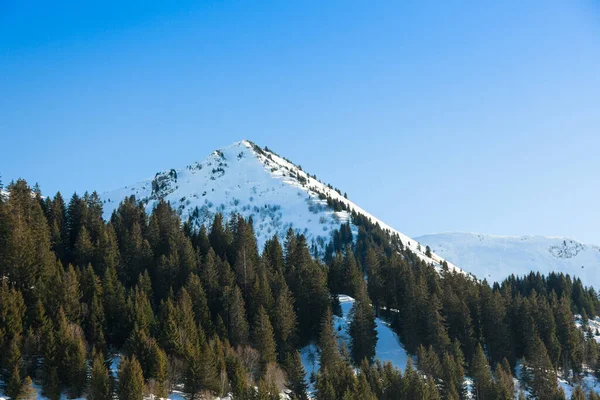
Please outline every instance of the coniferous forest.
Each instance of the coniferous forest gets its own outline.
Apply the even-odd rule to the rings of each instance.
[[[159,202],[149,216],[133,196],[124,200],[107,222],[103,218],[102,201],[96,193],[63,197],[60,193],[48,198],[21,179],[7,186],[8,195],[0,198],[0,370],[3,392],[12,399],[35,399],[34,384],[39,385],[45,398],[60,399],[61,393],[73,398],[138,400],[151,395],[166,397],[175,387],[192,400],[229,395],[234,399],[278,399],[282,391],[294,399],[307,399],[310,383],[313,397],[320,400],[355,399],[513,399],[520,394],[513,379],[519,370],[523,388],[535,399],[565,399],[565,394],[557,383],[557,374],[577,386],[583,372],[600,374],[598,332],[577,328],[575,314],[583,321],[600,314],[599,294],[577,279],[562,274],[514,276],[492,286],[467,275],[428,265],[399,240],[360,214],[352,213],[353,232],[348,222],[333,233],[324,259],[316,259],[313,244],[291,229],[284,238],[273,237],[259,250],[251,219],[218,213],[210,225],[195,229],[167,203]],[[388,321],[413,359],[402,371],[375,359],[376,316]],[[350,313],[349,347],[340,346],[332,316],[341,312],[337,294],[346,294],[356,299]],[[299,350],[310,343],[318,344],[320,369],[316,376],[306,376]],[[576,389],[573,399],[598,399],[597,395]]]

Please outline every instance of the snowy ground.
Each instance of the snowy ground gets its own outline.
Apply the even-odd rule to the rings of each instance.
[[[175,391],[173,393],[169,394],[168,399],[171,400],[185,400],[183,393]],[[37,399],[46,399],[48,398],[41,395],[41,387],[37,383],[33,385],[37,393]],[[65,400],[69,399],[74,400],[85,400],[87,397],[83,397],[74,399],[69,398],[66,394],[61,394],[61,400]],[[4,397],[2,392],[0,389],[0,400],[8,400],[8,397]],[[152,396],[145,399],[149,400],[156,399]],[[230,398],[227,397],[220,400],[227,400]],[[219,400],[218,398],[214,400]]]
[[[409,356],[404,349],[397,336],[385,321],[376,318],[378,338],[376,349],[376,358],[382,361],[389,361],[396,367],[403,371],[408,360]],[[352,297],[344,295],[339,296],[341,304],[343,315],[342,317],[334,316],[334,328],[338,335],[341,344],[348,345],[349,341],[347,330],[350,322],[348,315],[354,302]],[[309,345],[301,350],[304,367],[309,378],[312,372],[317,373],[319,368],[318,361],[318,351],[315,345]]]
[[[520,275],[528,274],[531,270],[546,274],[553,271],[560,272],[581,278],[584,285],[600,288],[600,247],[579,242],[568,238],[535,236],[510,237],[471,233],[443,233],[422,236],[416,238],[423,246],[429,245],[436,253],[458,265],[464,270],[475,275],[479,279],[486,279],[491,282],[503,280],[511,274]]]
[[[593,319],[588,319],[587,324],[587,326],[585,330],[587,333],[587,328],[591,328],[592,332],[597,343],[600,343],[600,317],[596,317]],[[578,328],[583,329],[583,323],[582,316],[578,314],[577,314],[573,317],[575,317],[575,324]]]

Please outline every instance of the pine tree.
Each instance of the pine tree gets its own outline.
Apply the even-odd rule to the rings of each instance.
[[[241,362],[237,357],[230,355],[227,359],[227,372],[231,387],[231,391],[234,399],[249,400],[253,398],[253,393],[251,393],[248,387],[247,377],[247,373]]]
[[[366,358],[371,363],[375,356],[375,348],[378,341],[374,311],[364,293],[354,303],[350,312],[350,322],[348,330],[350,341],[351,354],[355,364],[359,365],[362,360]]]
[[[471,374],[474,380],[473,391],[472,393],[475,398],[479,400],[493,400],[493,380],[489,365],[482,348],[478,343],[475,354],[471,363]]]
[[[337,338],[334,331],[333,326],[331,310],[328,308],[323,316],[321,326],[321,332],[319,338],[320,357],[319,361],[321,369],[333,368],[341,359],[337,342]]]
[[[501,364],[497,364],[496,369],[494,374],[496,385],[496,398],[500,400],[513,400],[515,396],[514,382],[509,363],[505,358]]]
[[[74,260],[75,265],[83,267],[89,264],[93,259],[95,249],[93,245],[89,234],[85,226],[82,226],[77,236],[73,252]]]
[[[431,258],[432,257],[432,253],[430,248],[427,244],[425,254],[426,256]]]
[[[44,338],[42,342],[42,367],[44,378],[42,386],[42,394],[47,397],[53,400],[60,398],[60,384],[58,376],[57,363],[58,351],[54,331],[51,323],[43,327],[42,334]]]
[[[228,300],[227,321],[228,319],[228,334],[231,344],[235,346],[246,344],[249,336],[249,328],[246,315],[245,305],[240,288],[236,285],[231,291]]]
[[[131,357],[133,358],[123,357],[119,366],[117,395],[120,400],[142,400],[143,396],[144,378],[141,367],[135,356]]]
[[[60,381],[65,384],[70,394],[74,397],[79,397],[82,393],[85,387],[87,378],[86,353],[86,346],[83,337],[83,333],[80,327],[72,324],[67,321],[61,308],[59,311],[58,329],[56,334],[57,340],[57,364]]]
[[[584,392],[581,386],[579,385],[578,385],[573,392],[570,399],[573,400],[586,400],[586,397]]]
[[[259,351],[261,366],[261,371],[264,373],[268,364],[276,361],[277,356],[273,329],[268,316],[264,308],[260,306],[253,328],[253,339],[254,347]]]
[[[368,278],[367,284],[369,297],[372,299],[376,315],[378,315],[380,307],[382,303],[382,290],[383,284],[382,282],[380,260],[376,252],[372,247],[368,247],[366,254],[364,265]]]
[[[212,334],[213,330],[210,311],[208,305],[207,297],[200,279],[196,274],[191,274],[186,285],[186,289],[190,296],[192,301],[194,314],[198,323],[203,330],[210,335]]]
[[[22,384],[21,389],[17,397],[15,398],[18,400],[36,400],[37,398],[37,394],[33,386],[33,382],[29,376],[27,376],[24,380]]]
[[[275,388],[269,385],[261,378],[259,381],[256,396],[256,400],[279,400],[279,392],[275,386]]]
[[[571,304],[569,298],[564,294],[560,300],[558,306],[555,310],[555,316],[557,327],[557,333],[558,339],[562,348],[561,357],[561,366],[565,371],[571,368],[578,373],[582,360],[581,345],[582,339],[582,335],[575,326],[573,314],[571,310]]]
[[[127,338],[127,333],[126,324],[121,316],[127,315],[126,309],[127,305],[126,296],[126,291],[123,285],[118,279],[116,269],[109,266],[106,270],[102,281],[103,293],[103,302],[106,319],[108,342],[118,345],[122,345]]]
[[[107,369],[102,358],[98,353],[93,358],[93,363],[91,373],[91,377],[88,395],[88,399],[93,400],[111,400],[112,398],[111,384]]]
[[[364,283],[363,277],[351,247],[347,244],[344,257],[343,274],[342,278],[344,283],[342,287],[342,292],[354,297],[358,297]]]
[[[524,379],[527,385],[531,390],[532,398],[539,399],[553,399],[557,395],[558,389],[556,375],[546,349],[540,338],[536,337],[533,342],[532,348],[526,359],[523,367],[524,373]]]
[[[294,398],[298,400],[308,400],[307,392],[308,390],[308,386],[305,380],[306,373],[302,361],[300,353],[297,350],[288,354],[284,361],[284,366],[287,377],[287,386]]]
[[[297,323],[297,319],[294,307],[294,299],[292,294],[287,285],[283,281],[283,285],[277,298],[274,314],[274,322],[273,326],[277,343],[277,347],[280,355],[283,354],[293,347],[296,335]]]
[[[17,398],[19,393],[20,393],[22,388],[22,384],[20,372],[20,365],[14,365],[9,379],[7,385],[6,390],[6,394],[11,398]]]
[[[154,394],[160,398],[166,398],[168,395],[167,381],[168,371],[168,361],[166,353],[159,347],[156,341],[153,338],[150,342],[149,357],[150,370],[148,376],[155,380],[157,384],[155,388],[155,392]]]
[[[188,346],[186,350],[186,361],[187,365],[184,377],[185,391],[190,394],[193,400],[196,393],[202,390],[207,390],[216,393],[219,389],[219,383],[218,379],[217,368],[213,351],[206,341],[204,334],[200,329],[199,336],[198,345],[194,346]]]

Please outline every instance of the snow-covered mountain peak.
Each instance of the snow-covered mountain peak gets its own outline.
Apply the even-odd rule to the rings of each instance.
[[[600,246],[590,245],[573,239],[562,237],[530,236],[499,236],[476,233],[453,232],[427,235],[416,238],[420,243],[430,246],[432,250],[482,279],[486,278],[491,281],[500,281],[512,274],[523,275],[533,270],[546,274],[553,271],[560,272],[581,278],[584,284],[600,288]]]
[[[153,178],[113,191],[102,194],[104,205],[104,215],[107,220],[124,198],[133,195],[146,206],[149,213],[159,200],[168,201],[178,212],[184,221],[189,219],[196,226],[203,224],[210,225],[216,213],[220,212],[226,216],[237,213],[247,218],[252,217],[260,249],[266,240],[276,234],[282,239],[290,227],[297,233],[303,233],[318,251],[322,251],[330,240],[332,231],[339,228],[342,223],[351,222],[351,211],[364,215],[382,227],[399,236],[402,242],[426,261],[439,267],[443,259],[434,253],[431,257],[425,256],[425,248],[420,246],[417,242],[374,217],[346,198],[341,191],[318,180],[316,176],[303,171],[301,167],[282,157],[266,147],[262,148],[248,140],[242,140],[212,152],[207,158],[178,169],[171,169],[156,173]],[[335,210],[328,204],[328,200],[344,205]],[[358,231],[357,226],[351,225],[354,235]],[[449,263],[451,269],[459,269]]]

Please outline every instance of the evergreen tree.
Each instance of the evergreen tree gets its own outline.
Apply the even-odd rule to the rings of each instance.
[[[253,393],[248,389],[247,373],[241,362],[237,357],[230,355],[227,359],[226,363],[227,365],[227,373],[229,378],[231,389],[234,399],[249,400],[253,398]]]
[[[284,365],[287,376],[287,385],[294,399],[301,400],[307,400],[308,398],[307,394],[308,388],[305,379],[306,372],[302,363],[302,359],[300,354],[297,350],[292,353],[289,353],[284,362]]]
[[[11,398],[17,398],[22,388],[22,384],[20,372],[20,366],[16,364],[13,368],[8,381],[6,389],[6,394]]]
[[[57,369],[60,381],[66,386],[70,394],[75,397],[79,397],[82,393],[86,385],[87,376],[86,355],[86,346],[83,337],[83,333],[80,327],[68,321],[61,308],[58,316],[56,336],[56,355]]]
[[[78,233],[73,252],[74,263],[78,266],[82,267],[87,265],[93,260],[95,249],[93,245],[89,234],[85,226],[82,226]]]
[[[294,301],[293,296],[287,285],[283,281],[283,285],[277,298],[274,314],[274,322],[273,326],[278,349],[280,355],[293,348],[297,326],[297,319],[294,307]]]
[[[475,354],[471,363],[471,374],[474,380],[473,391],[472,393],[476,400],[490,400],[494,398],[493,393],[493,380],[489,365],[482,348],[479,343],[476,348]]]
[[[143,396],[144,378],[141,367],[135,356],[131,357],[133,358],[123,357],[119,366],[117,395],[120,400],[142,400]]]
[[[227,301],[228,303],[227,311],[228,329],[228,334],[230,342],[234,345],[241,345],[247,343],[249,335],[249,328],[246,316],[245,305],[240,288],[236,284],[231,291]]]
[[[375,349],[378,340],[374,312],[365,294],[355,301],[350,312],[350,322],[348,330],[350,341],[351,354],[355,364],[357,365],[365,358],[371,363],[375,356]]]
[[[331,309],[327,309],[322,319],[321,328],[321,332],[319,338],[320,357],[319,361],[321,369],[333,368],[341,359],[337,342],[337,338],[333,328]]]
[[[17,400],[36,400],[37,398],[37,394],[33,386],[33,382],[29,376],[27,376],[24,380],[21,386],[21,389],[19,393],[16,397]]]
[[[101,356],[97,353],[93,358],[93,363],[91,372],[91,376],[88,395],[88,399],[93,400],[111,400],[112,398],[111,384],[108,371]]]
[[[495,379],[496,398],[500,400],[513,400],[515,396],[514,382],[509,363],[505,358],[501,364],[497,364],[494,375]]]
[[[524,374],[523,378],[530,389],[534,399],[553,399],[557,397],[558,389],[556,375],[546,349],[540,338],[536,337],[533,342],[532,348],[526,359],[523,368]]]
[[[586,400],[586,397],[584,392],[581,386],[578,385],[572,393],[570,400]]]
[[[213,330],[210,312],[208,305],[207,297],[200,279],[196,274],[191,274],[186,285],[186,289],[190,295],[192,302],[194,314],[198,323],[205,332],[211,334]]]
[[[277,358],[273,329],[268,316],[264,308],[262,306],[258,312],[253,328],[253,339],[254,347],[259,351],[262,372],[264,372],[268,364],[276,361],[276,356]]]

